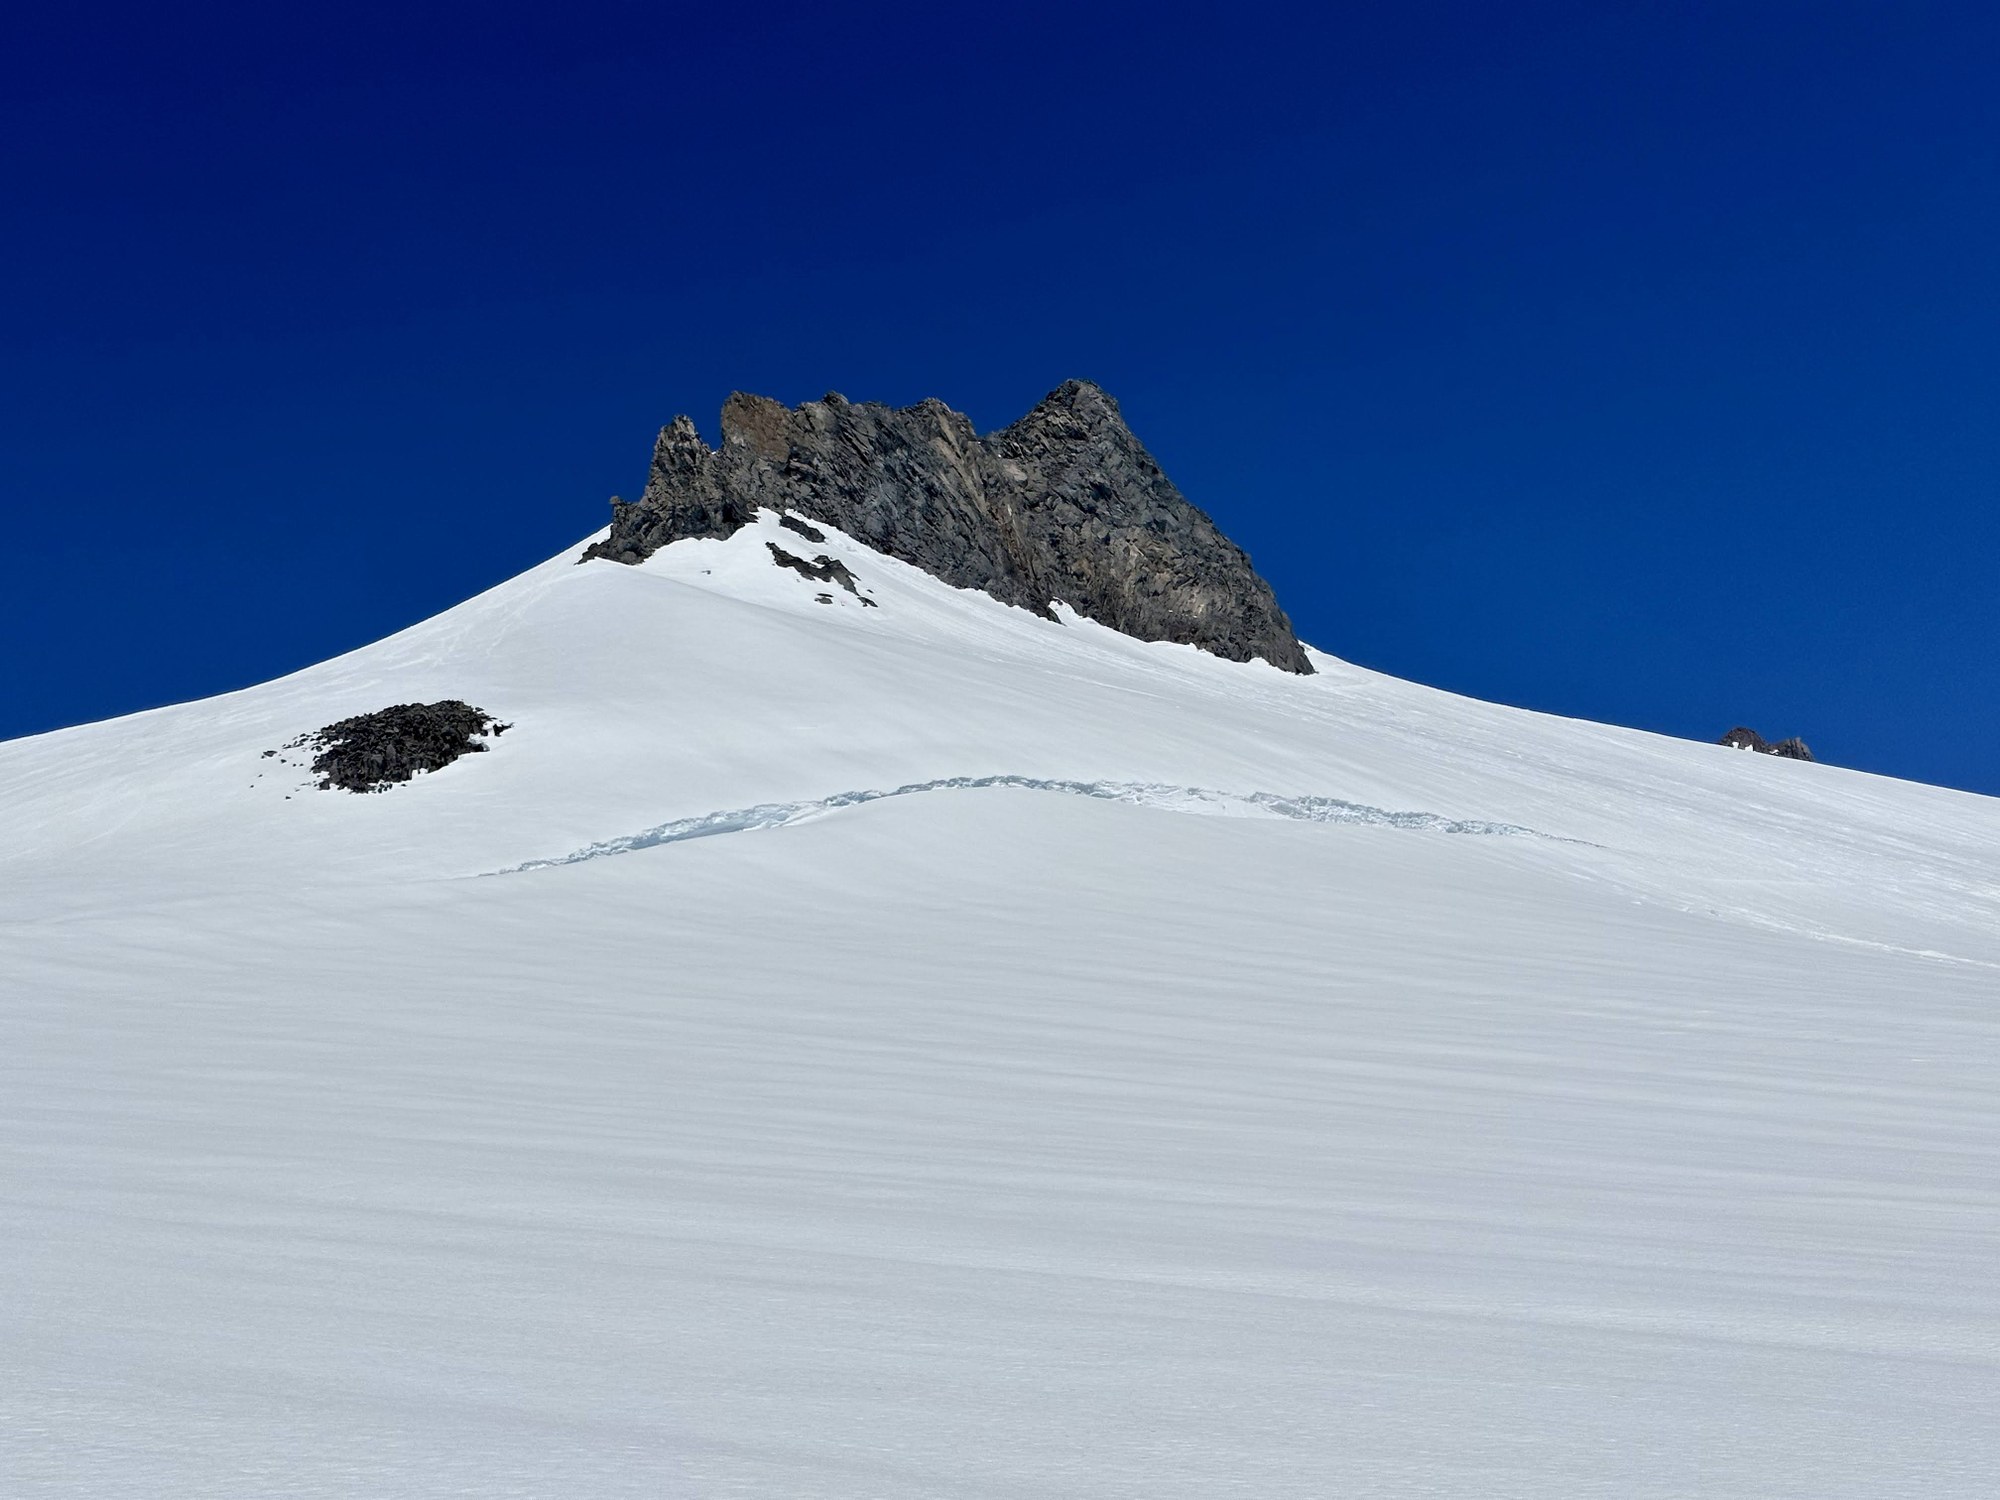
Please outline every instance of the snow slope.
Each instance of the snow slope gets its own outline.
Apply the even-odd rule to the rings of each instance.
[[[831,537],[879,608],[772,566],[764,542],[800,545],[768,519],[724,542],[682,542],[635,569],[558,559],[377,646],[252,690],[0,747],[0,1494],[102,1496],[1990,1496],[2000,1475],[2000,805],[1989,799],[1474,703],[1316,657],[1311,679],[1027,616]],[[490,752],[376,797],[317,792],[266,750],[351,712],[462,697],[514,723]]]

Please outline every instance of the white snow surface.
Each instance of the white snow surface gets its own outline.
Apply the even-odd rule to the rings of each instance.
[[[2000,1468],[2000,802],[1495,706],[1392,680],[1317,653],[1311,679],[1002,607],[832,535],[820,548],[765,520],[725,542],[681,542],[636,568],[559,558],[376,646],[244,692],[0,746],[0,1496],[1676,1497],[1993,1496]],[[512,722],[490,750],[376,796],[322,791],[266,751],[350,713],[452,696]],[[772,565],[768,542],[846,559],[878,608]]]

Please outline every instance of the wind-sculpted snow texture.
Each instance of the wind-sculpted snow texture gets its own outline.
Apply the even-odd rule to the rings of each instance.
[[[181,1500],[486,1496],[1075,1500],[1570,1500],[1990,1500],[2000,1456],[2000,808],[1990,799],[1472,702],[1316,656],[1303,677],[1002,605],[873,550],[823,516],[808,538],[768,508],[627,567],[574,566],[575,550],[409,631],[281,682],[0,747],[0,1497]],[[505,715],[505,739],[374,797],[326,794],[263,750],[385,705],[454,699]],[[770,544],[845,568],[859,595],[773,563]]]
[[[883,799],[932,792],[1008,788],[1115,801],[1167,811],[1219,816],[1273,817],[1313,823],[1376,826],[1459,834],[1543,837],[1534,830],[1510,824],[1444,818],[1430,813],[1379,809],[1328,797],[1288,797],[1267,793],[1238,794],[1212,789],[992,775],[946,778],[889,789],[856,790],[802,802],[767,804],[674,820],[631,835],[598,843],[561,857],[528,861],[502,873],[519,873],[717,835],[786,826],[822,814]]]
[[[712,453],[684,415],[660,433],[646,490],[637,503],[615,502],[612,532],[585,555],[634,564],[678,539],[730,536],[763,508],[819,520],[945,581],[1047,615],[1055,602],[1140,640],[1191,643],[1229,660],[1263,659],[1290,672],[1311,673],[1312,666],[1269,588],[1243,553],[1179,492],[1126,426],[1114,399],[1093,384],[1071,380],[1019,421],[982,440],[964,415],[933,399],[903,410],[831,396],[790,410],[766,398],[737,393],[722,408],[722,449]]]

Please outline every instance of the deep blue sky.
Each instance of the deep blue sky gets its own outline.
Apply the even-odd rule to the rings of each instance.
[[[655,428],[686,409],[710,432],[728,390],[910,402],[935,393],[993,428],[1073,374],[1105,384],[1180,486],[1253,554],[1308,641],[1354,660],[1469,694],[1706,739],[1741,721],[1845,764],[2000,794],[2000,506],[2000,7],[1909,4],[1370,5],[621,6],[60,8],[0,22],[0,737],[247,685],[380,637],[540,560],[603,523],[605,496],[639,488]]]

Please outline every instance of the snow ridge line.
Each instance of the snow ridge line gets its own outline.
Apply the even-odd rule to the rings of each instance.
[[[563,856],[533,860],[487,873],[510,874],[561,866],[699,838],[785,826],[848,807],[884,799],[931,792],[1006,787],[1085,797],[1196,815],[1271,818],[1325,824],[1381,826],[1456,834],[1527,837],[1572,844],[1588,843],[1515,824],[1449,818],[1430,812],[1389,810],[1323,796],[1287,796],[1263,792],[1243,793],[1163,784],[1051,779],[1004,774],[974,777],[960,776],[908,784],[892,789],[861,789],[805,801],[763,804],[675,820],[622,837],[589,845]]]

